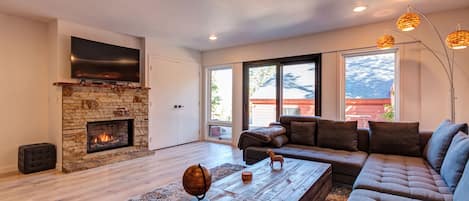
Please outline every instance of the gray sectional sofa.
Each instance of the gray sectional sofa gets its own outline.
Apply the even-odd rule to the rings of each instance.
[[[438,133],[432,136],[432,132],[418,132],[418,123],[400,123],[370,122],[370,129],[356,129],[356,123],[324,120],[317,117],[281,116],[279,123],[272,123],[269,127],[244,131],[240,137],[238,147],[243,150],[243,157],[247,164],[253,164],[267,157],[266,150],[271,148],[275,153],[293,158],[323,162],[332,164],[333,172],[333,181],[353,185],[353,190],[349,200],[353,201],[392,200],[428,200],[432,201],[469,200],[467,196],[469,189],[461,190],[464,186],[469,186],[469,168],[464,168],[469,158],[469,136],[467,136],[467,124],[452,124],[446,121],[434,133]]]

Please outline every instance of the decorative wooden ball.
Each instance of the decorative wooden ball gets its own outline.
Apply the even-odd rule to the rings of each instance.
[[[183,176],[183,186],[186,192],[191,195],[196,196],[200,201],[205,195],[205,194],[209,189],[211,185],[211,175],[209,171],[204,167],[199,164],[200,165],[193,165],[186,169]],[[198,196],[203,196],[200,200]]]
[[[251,173],[253,172],[247,171],[243,171],[242,174],[242,181],[244,182],[248,182],[252,181],[253,174]]]

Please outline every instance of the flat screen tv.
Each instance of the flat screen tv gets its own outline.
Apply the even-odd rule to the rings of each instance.
[[[88,79],[93,80],[103,80],[129,82],[140,82],[140,57],[138,49],[127,48],[93,41],[71,36],[71,77],[84,80]]]

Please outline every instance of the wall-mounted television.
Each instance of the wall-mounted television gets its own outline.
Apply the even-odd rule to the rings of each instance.
[[[71,36],[71,77],[74,78],[84,80],[103,80],[129,82],[140,82],[140,53],[138,49],[135,49],[124,47],[93,41]]]

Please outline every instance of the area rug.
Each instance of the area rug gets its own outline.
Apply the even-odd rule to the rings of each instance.
[[[187,194],[183,189],[181,181],[177,181],[158,188],[150,192],[129,199],[129,201],[186,201],[192,199],[193,197]],[[221,179],[245,168],[244,166],[234,164],[226,163],[219,166],[210,169],[212,176],[212,182],[215,182]],[[331,193],[327,196],[326,201],[346,201],[351,191],[351,187],[344,185],[334,185]]]

